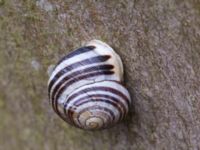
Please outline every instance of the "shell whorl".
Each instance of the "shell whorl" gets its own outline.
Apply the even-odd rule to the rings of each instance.
[[[58,62],[51,75],[48,84],[48,88],[49,98],[51,103],[54,110],[62,119],[71,124],[79,128],[91,130],[98,129],[103,129],[112,126],[120,121],[125,117],[128,112],[129,107],[131,100],[128,92],[126,88],[122,85],[123,77],[123,68],[122,63],[120,57],[116,53],[110,46],[103,42],[98,40],[92,40],[85,46],[78,49],[72,52],[64,57]]]

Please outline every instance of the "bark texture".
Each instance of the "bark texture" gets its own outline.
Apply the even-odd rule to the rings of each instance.
[[[0,0],[0,123],[0,150],[79,150],[184,150],[200,150],[200,0],[87,0],[83,1],[61,0]],[[53,111],[48,102],[47,91],[48,69],[63,56],[72,50],[79,47],[85,42],[94,38],[105,41],[115,49],[123,59],[125,70],[125,83],[132,96],[132,105],[129,116],[121,123],[110,129],[94,132],[83,131],[72,127],[63,122]]]

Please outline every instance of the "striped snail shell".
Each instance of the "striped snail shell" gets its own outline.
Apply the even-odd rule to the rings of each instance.
[[[116,53],[110,46],[103,42],[98,40],[92,40],[85,46],[78,49],[72,52],[61,59],[57,64],[51,74],[48,83],[48,88],[49,98],[53,108],[56,113],[64,120],[70,124],[80,128],[88,130],[101,129],[107,128],[113,126],[124,118],[128,112],[129,107],[131,100],[128,92],[126,88],[122,85],[123,77],[123,69],[122,62],[120,58]]]

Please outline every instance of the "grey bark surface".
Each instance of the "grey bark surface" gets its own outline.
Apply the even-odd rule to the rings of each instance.
[[[200,1],[196,0],[113,0],[109,1],[101,0],[89,0],[83,1],[59,0],[55,1],[51,0],[0,0],[0,123],[0,150],[65,150],[156,150],[200,150]],[[132,105],[129,115],[124,121],[112,128],[101,131],[91,132],[81,130],[70,126],[61,120],[53,111],[48,102],[47,89],[48,71],[51,65],[56,63],[61,57],[92,39],[100,39],[112,46],[122,58],[125,72],[125,83],[132,97]]]

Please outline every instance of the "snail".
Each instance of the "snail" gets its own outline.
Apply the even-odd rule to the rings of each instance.
[[[129,93],[123,85],[123,67],[121,59],[117,53],[107,44],[99,40],[92,40],[83,47],[79,48],[65,56],[57,63],[50,76],[48,83],[48,89],[49,99],[55,112],[65,121],[70,124],[76,127],[87,130],[105,129],[111,127],[117,123],[124,119],[128,112],[131,101]]]

